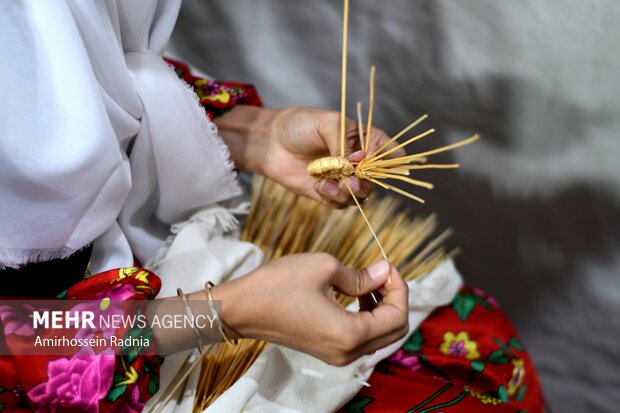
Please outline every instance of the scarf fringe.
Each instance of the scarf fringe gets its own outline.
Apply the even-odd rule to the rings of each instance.
[[[201,210],[185,221],[173,224],[170,231],[171,233],[167,238],[164,245],[156,254],[152,259],[147,262],[146,267],[156,273],[161,263],[165,259],[169,249],[180,232],[189,225],[198,226],[201,232],[210,236],[208,237],[220,236],[235,231],[239,229],[239,222],[235,215],[247,215],[249,207],[249,202],[244,202],[233,208],[227,208],[220,206],[211,206]]]
[[[17,269],[29,263],[43,262],[58,259],[65,259],[80,250],[66,247],[51,249],[24,249],[0,248],[0,270],[7,268]]]

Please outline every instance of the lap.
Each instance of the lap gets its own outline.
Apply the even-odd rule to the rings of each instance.
[[[486,412],[522,412],[535,413],[544,411],[542,391],[536,371],[513,326],[500,309],[494,299],[478,289],[463,288],[449,305],[436,309],[408,339],[400,350],[378,365],[369,380],[370,386],[361,390],[341,411],[348,413],[401,412],[415,413]]]

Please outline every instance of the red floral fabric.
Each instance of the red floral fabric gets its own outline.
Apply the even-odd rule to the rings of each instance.
[[[126,355],[115,355],[109,352],[96,353],[92,349],[70,357],[49,355],[25,356],[0,356],[0,412],[32,412],[36,411],[69,412],[141,412],[145,402],[159,389],[159,368],[163,361],[162,357],[156,355],[153,339],[149,348],[135,348]],[[104,272],[88,278],[74,285],[56,298],[66,300],[99,300],[101,304],[111,300],[150,300],[156,296],[161,286],[160,279],[150,271],[139,268],[123,268]],[[0,340],[4,346],[10,349],[19,345],[20,335],[28,334],[29,322],[18,325],[16,320],[4,312],[0,312],[1,323]],[[54,335],[53,331],[36,331],[40,335]],[[119,334],[133,334],[129,329]]]
[[[213,119],[238,104],[245,105],[262,106],[261,100],[254,86],[242,83],[218,81],[197,77],[192,74],[190,68],[183,63],[169,58],[164,58],[174,69],[179,77],[192,87],[199,99],[200,105],[204,107],[209,118]]]
[[[452,412],[469,413],[499,412],[504,413],[540,413],[544,411],[543,397],[538,377],[529,357],[510,322],[499,309],[495,300],[480,290],[471,288],[463,288],[450,305],[436,309],[407,340],[401,349],[378,365],[369,380],[370,387],[364,388],[348,403],[341,409],[341,413],[448,413]]]

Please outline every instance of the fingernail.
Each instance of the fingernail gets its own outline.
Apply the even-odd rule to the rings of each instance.
[[[381,260],[367,267],[367,272],[371,279],[375,280],[380,278],[387,274],[390,270],[390,266],[388,262],[384,260]]]
[[[348,181],[349,185],[354,193],[356,193],[360,191],[361,189],[361,185],[360,181],[356,178],[350,178]]]
[[[360,161],[365,158],[366,154],[367,153],[361,150],[359,150],[355,152],[348,156],[348,159],[354,162],[356,162]]]
[[[340,191],[337,183],[331,180],[324,180],[321,185],[320,188],[321,192],[332,197],[337,195]]]

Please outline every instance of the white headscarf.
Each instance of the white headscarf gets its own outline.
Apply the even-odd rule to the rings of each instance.
[[[16,267],[26,262],[65,257],[95,240],[92,266],[95,271],[131,264],[134,256],[145,263],[162,246],[172,223],[185,219],[197,208],[227,199],[240,193],[227,149],[192,93],[161,58],[178,14],[181,0],[116,0],[98,1],[76,0],[2,0],[0,4],[0,258],[0,266]]]

